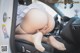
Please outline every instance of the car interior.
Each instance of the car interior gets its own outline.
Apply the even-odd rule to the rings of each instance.
[[[53,10],[57,12],[57,13],[54,18],[55,18],[55,24],[56,22],[55,29],[49,33],[52,35],[55,35],[55,38],[59,41],[63,42],[66,48],[66,50],[64,51],[60,51],[54,48],[53,48],[48,44],[47,44],[44,42],[41,44],[45,47],[46,51],[44,53],[80,53],[80,39],[79,41],[80,37],[80,32],[79,34],[80,30],[80,18],[78,16],[70,17],[69,17],[65,15],[56,7],[55,3],[50,3],[52,4],[48,3],[44,3],[49,6],[53,9]],[[33,44],[27,41],[20,39],[15,38],[15,43],[16,53],[41,53],[43,52],[38,51],[34,46]],[[19,4],[28,6],[29,5],[32,3],[32,0],[18,0],[18,2]],[[58,20],[59,18],[58,16],[62,17],[61,18],[60,17],[61,22]],[[40,1],[42,2],[43,0]]]

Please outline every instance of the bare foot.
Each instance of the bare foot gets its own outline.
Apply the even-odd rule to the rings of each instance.
[[[33,41],[35,48],[42,52],[46,51],[45,50],[45,49],[42,45],[41,43],[43,35],[41,32],[39,32],[34,35],[33,36]]]
[[[62,51],[66,50],[66,49],[63,43],[62,43],[58,41],[52,36],[50,36],[49,39],[49,43],[55,48],[59,50],[63,50]]]

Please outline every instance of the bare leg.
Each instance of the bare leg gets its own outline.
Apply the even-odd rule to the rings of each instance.
[[[37,49],[42,52],[46,51],[44,50],[46,49],[42,46],[41,42],[43,37],[43,34],[40,32],[39,32],[33,36],[33,41],[36,49]]]
[[[52,45],[55,48],[59,50],[67,50],[65,49],[64,44],[58,41],[53,36],[50,36],[49,38],[43,37],[43,34],[41,32],[39,32],[33,35],[31,34],[16,35],[16,38],[23,39],[23,40],[26,40],[30,42],[33,43],[36,49],[37,49],[42,52],[45,50],[44,47],[42,46],[42,44],[41,44],[41,39],[43,41],[46,42]],[[18,30],[22,32],[21,30]],[[43,37],[43,38],[42,37]]]
[[[17,35],[14,37],[21,39],[26,40],[34,44],[35,48],[40,51],[43,52],[44,52],[45,48],[42,46],[41,42],[43,35],[41,32],[39,32],[33,35],[29,34]]]
[[[62,43],[58,41],[52,36],[50,36],[49,39],[49,43],[55,48],[59,50],[63,50],[62,51],[66,50],[66,49],[63,43]]]
[[[42,33],[38,31],[37,33],[32,35],[33,34],[25,34],[26,33],[20,28],[20,27],[19,25],[16,29],[16,32],[21,33],[25,33],[23,34],[21,35],[17,35],[14,37],[21,39],[26,40],[34,44],[35,48],[40,51],[43,52],[45,49],[42,45],[41,43],[43,35]]]
[[[60,42],[55,39],[54,36],[50,36],[49,38],[45,37],[43,37],[42,41],[46,42],[51,45],[55,48],[59,50],[63,50],[61,51],[65,50],[66,50],[66,49],[63,43]]]

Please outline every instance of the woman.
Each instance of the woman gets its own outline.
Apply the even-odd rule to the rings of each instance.
[[[48,38],[43,36],[45,35],[54,29],[55,25],[55,23],[54,19],[50,16],[42,5],[35,3],[32,4],[28,6],[24,6],[24,7],[20,5],[18,9],[22,8],[21,9],[21,10],[18,11],[18,18],[22,19],[18,21],[20,21],[16,29],[16,34],[17,32],[16,37],[16,38],[23,39],[28,41],[34,44],[35,48],[40,51],[43,52],[45,51],[45,48],[42,46],[41,41],[47,42],[47,43],[51,45],[55,48],[59,50],[66,50],[66,49],[63,43],[60,42],[56,40],[53,36],[49,36]]]

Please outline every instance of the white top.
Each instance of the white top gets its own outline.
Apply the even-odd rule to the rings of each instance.
[[[53,17],[57,14],[52,8],[45,4],[39,1],[36,2],[31,4],[27,6],[25,5],[19,5],[17,11],[18,9],[17,14],[17,19],[16,23],[17,21],[16,25],[19,25],[17,24],[21,23],[22,19],[25,15],[30,9],[35,8],[45,11],[51,15]]]
[[[25,15],[30,9],[35,8],[45,11],[45,9],[42,5],[35,3],[32,4],[28,6],[23,5],[19,5],[17,11],[17,24],[16,22],[17,26],[22,20],[22,19]]]

